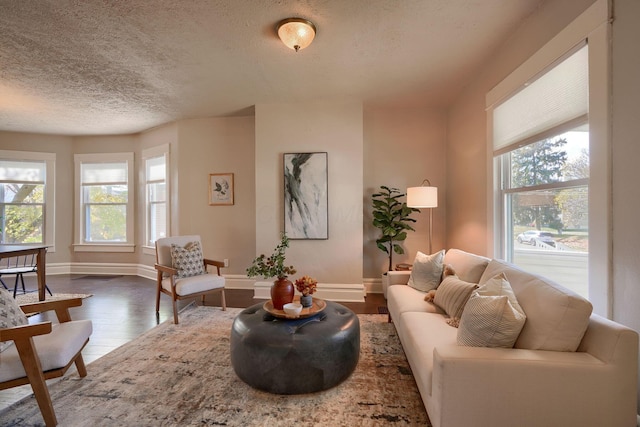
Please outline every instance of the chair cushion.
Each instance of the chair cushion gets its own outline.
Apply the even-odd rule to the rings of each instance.
[[[9,328],[28,324],[28,319],[16,301],[10,293],[4,289],[0,289],[0,329]],[[13,341],[0,342],[0,352],[2,352],[13,345]]]
[[[35,347],[41,363],[43,371],[65,367],[82,348],[92,333],[92,324],[90,320],[77,320],[53,325],[51,333],[33,337]],[[0,365],[0,382],[25,377],[26,375],[17,350],[16,346],[12,346],[2,353],[2,362]]]
[[[205,273],[204,267],[203,256],[200,241],[188,242],[184,247],[174,243],[171,244],[171,251],[172,265],[177,271],[177,278],[191,277],[192,276],[201,275]]]
[[[437,288],[441,282],[443,269],[443,260],[445,251],[442,250],[432,255],[427,255],[420,252],[417,252],[408,283],[408,285],[420,291],[427,292]]]
[[[223,276],[219,276],[215,274],[206,273],[201,275],[183,278],[175,280],[176,286],[176,293],[180,296],[184,296],[208,291],[216,289],[223,288],[225,284],[225,279]],[[170,292],[171,290],[171,278],[166,278],[161,282],[164,289]]]

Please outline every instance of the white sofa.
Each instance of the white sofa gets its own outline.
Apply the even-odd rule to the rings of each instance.
[[[503,427],[523,426],[568,427],[637,426],[638,334],[629,328],[591,313],[591,304],[580,296],[544,278],[527,273],[510,264],[451,249],[445,254],[444,263],[452,265],[461,280],[482,284],[503,271],[528,319],[513,348],[466,347],[457,344],[457,329],[446,322],[447,316],[438,306],[424,300],[425,293],[406,285],[410,272],[390,272],[387,294],[389,315],[396,328],[426,408],[434,427]]]

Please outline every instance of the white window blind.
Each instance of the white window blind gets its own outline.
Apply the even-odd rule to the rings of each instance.
[[[22,161],[0,160],[0,180],[3,181],[39,182],[43,183],[45,181],[46,173],[46,165],[45,161],[38,162],[36,161]]]
[[[588,47],[584,46],[546,73],[494,109],[493,116],[493,147],[495,151],[532,136],[537,135],[558,125],[587,114],[588,110]]]
[[[166,166],[165,155],[153,158],[151,158],[146,160],[146,164],[147,172],[146,170],[147,177],[147,181],[158,181],[165,180],[166,174]]]
[[[82,184],[109,183],[127,183],[127,165],[126,161],[121,163],[82,163],[81,168],[81,180]]]

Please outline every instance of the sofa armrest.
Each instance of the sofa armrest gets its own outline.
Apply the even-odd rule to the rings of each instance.
[[[428,412],[439,420],[435,425],[452,426],[485,425],[573,425],[590,426],[605,425],[636,426],[636,397],[637,363],[619,364],[606,363],[587,352],[564,352],[455,346],[435,347],[432,386],[432,397],[438,409]],[[463,402],[465,410],[459,410]]]
[[[406,285],[410,277],[411,271],[387,271],[388,279],[388,286],[395,285]]]

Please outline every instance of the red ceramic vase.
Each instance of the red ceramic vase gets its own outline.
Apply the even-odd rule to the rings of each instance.
[[[283,305],[292,302],[294,297],[294,287],[293,283],[285,278],[281,279],[277,279],[274,283],[271,288],[271,298],[274,308],[274,309],[281,310],[283,309]]]

